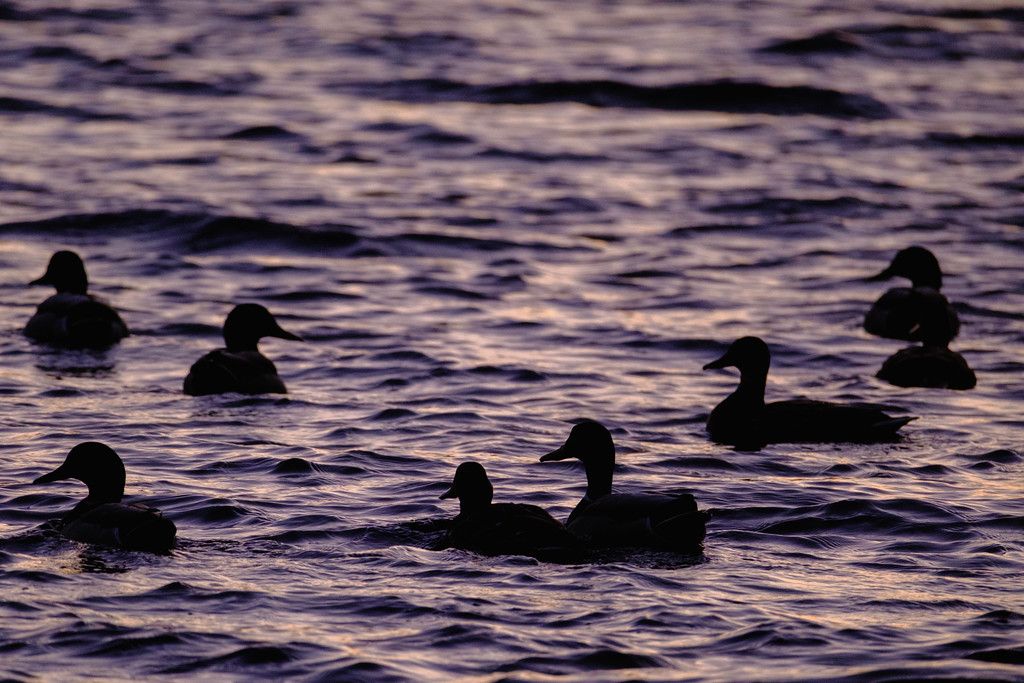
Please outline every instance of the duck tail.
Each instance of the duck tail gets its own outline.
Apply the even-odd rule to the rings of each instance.
[[[706,533],[706,524],[711,515],[708,511],[690,511],[662,520],[652,526],[651,532],[666,545],[676,548],[692,548],[697,546],[704,540]]]
[[[915,416],[905,416],[892,418],[878,422],[872,425],[872,431],[881,436],[895,436],[898,431],[904,426],[910,422],[919,419]]]

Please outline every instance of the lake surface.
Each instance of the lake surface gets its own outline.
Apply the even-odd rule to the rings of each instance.
[[[1016,2],[812,1],[715,2],[360,1],[0,0],[0,29],[0,678],[395,680],[880,680],[906,678],[1024,680],[1024,283],[1024,11]],[[456,505],[437,499],[463,459],[487,466],[499,500],[537,503],[564,519],[583,493],[579,463],[538,464],[583,416],[613,428],[621,489],[689,490],[712,515],[703,554],[622,552],[571,565],[430,549]],[[775,352],[768,399],[795,396],[889,403],[918,416],[898,444],[781,445],[744,453],[707,442],[703,422],[735,384],[735,372],[701,372],[735,337],[762,335]],[[896,389],[873,375],[901,343],[869,337],[860,327],[864,312],[887,285],[862,281],[910,243],[936,252],[964,328],[954,344],[979,375],[975,391]],[[108,442],[126,461],[129,497],[161,508],[179,527],[179,546],[168,556],[117,551],[54,538],[40,528],[85,494],[81,484],[31,485],[83,440]],[[26,287],[58,247],[82,253],[95,291],[120,309],[134,334],[109,352],[63,352],[31,344],[20,331],[47,291]],[[190,362],[220,343],[220,325],[234,302],[261,302],[308,342],[263,341],[291,392],[287,396],[190,398],[180,392]]]

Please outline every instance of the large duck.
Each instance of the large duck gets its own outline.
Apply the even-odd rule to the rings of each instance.
[[[739,387],[713,409],[707,422],[707,430],[712,440],[746,449],[758,449],[769,443],[818,442],[852,442],[865,443],[895,440],[899,429],[915,418],[889,416],[880,406],[860,404],[844,404],[804,399],[796,399],[765,403],[765,392],[770,360],[769,347],[761,338],[749,336],[741,338],[732,343],[724,355],[704,366],[705,370],[732,367],[740,369]]]
[[[223,326],[225,347],[208,352],[192,365],[183,385],[184,393],[194,396],[234,392],[246,394],[287,393],[286,387],[273,362],[261,353],[257,348],[259,340],[265,337],[274,337],[288,340],[302,341],[301,337],[283,329],[269,311],[260,304],[239,304],[229,313]]]
[[[946,298],[940,293],[943,277],[938,261],[932,252],[922,246],[911,246],[898,252],[888,267],[866,281],[885,281],[897,276],[911,280],[911,287],[899,287],[890,289],[875,302],[865,317],[864,328],[868,333],[881,337],[904,340],[913,340],[912,331],[919,318],[921,308],[937,297],[943,304],[942,310],[947,319],[946,325],[954,338],[959,332],[960,323],[957,314]]]
[[[539,556],[579,549],[579,542],[564,526],[543,509],[534,505],[514,503],[493,503],[493,487],[483,466],[471,460],[458,465],[450,488],[440,496],[441,499],[458,498],[461,511],[452,522],[443,543],[443,547],[454,547],[489,555],[509,554]]]
[[[48,285],[54,287],[57,293],[44,300],[24,328],[24,334],[31,339],[49,344],[74,348],[107,348],[129,335],[129,330],[117,312],[105,302],[87,292],[88,280],[82,259],[75,252],[63,250],[53,253],[43,276],[28,284],[33,285]]]
[[[137,550],[164,552],[173,547],[176,534],[176,526],[156,510],[145,505],[124,503],[125,469],[121,459],[110,447],[98,442],[84,442],[71,449],[62,465],[55,470],[36,479],[34,484],[44,484],[61,480],[76,479],[88,486],[88,495],[58,521],[61,535],[73,540]]]
[[[574,458],[583,462],[587,479],[586,493],[568,517],[566,528],[590,547],[624,546],[665,548],[686,551],[698,549],[705,536],[708,513],[697,509],[696,501],[691,494],[613,493],[612,486],[615,458],[615,448],[611,434],[601,423],[586,419],[575,425],[563,445],[541,457],[540,462],[556,461]]]

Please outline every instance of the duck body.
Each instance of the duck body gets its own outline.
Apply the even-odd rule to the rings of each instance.
[[[60,532],[63,536],[76,541],[144,551],[162,552],[172,548],[176,534],[176,526],[154,508],[136,503],[94,503],[86,499],[60,520]]]
[[[614,468],[614,444],[608,430],[598,422],[587,420],[575,425],[563,446],[541,457],[541,463],[576,458],[583,462],[588,480],[587,492],[571,513],[566,524],[567,530],[589,547],[651,547],[685,551],[698,549],[705,536],[708,513],[698,510],[695,498],[687,493],[672,495],[649,493],[612,493],[612,480]]]
[[[687,549],[699,546],[705,537],[708,512],[698,510],[695,498],[688,493],[675,496],[643,493],[610,493],[593,500],[583,498],[570,515],[566,527],[572,534],[590,546],[608,547],[641,546]]]
[[[488,555],[510,555],[545,556],[579,550],[579,542],[564,526],[543,509],[535,505],[516,503],[491,503],[493,489],[483,467],[475,462],[469,461],[459,465],[452,486],[440,498],[460,498],[460,514],[452,521],[441,547],[453,547]]]
[[[912,346],[899,351],[885,361],[876,376],[896,386],[907,387],[941,388],[957,390],[968,390],[974,388],[977,383],[976,375],[962,355],[947,348],[920,346]]]
[[[73,447],[59,468],[36,479],[34,483],[42,484],[69,479],[78,479],[88,486],[90,494],[59,520],[58,528],[62,536],[73,540],[134,550],[166,552],[174,546],[176,534],[176,526],[158,511],[145,505],[122,502],[125,480],[125,470],[120,457],[106,445],[96,442],[86,442]]]
[[[926,287],[901,287],[890,289],[877,300],[866,315],[863,327],[870,334],[885,338],[901,340],[913,340],[913,330],[917,322],[921,308],[931,299],[940,299],[941,303],[954,337],[958,334],[960,327],[958,315],[944,295],[936,290]]]
[[[868,333],[879,337],[903,340],[913,340],[914,328],[919,323],[921,309],[938,305],[946,318],[946,324],[951,332],[950,340],[958,334],[960,326],[958,315],[944,295],[940,292],[942,285],[942,274],[938,261],[932,252],[921,246],[912,246],[898,252],[888,267],[866,281],[884,281],[898,276],[911,280],[912,286],[893,288],[884,293],[873,305],[866,315],[863,326]]]
[[[283,381],[279,376],[275,364],[257,350],[241,351],[233,352],[225,348],[211,351],[204,355],[192,365],[183,385],[184,393],[195,396],[234,392],[245,394],[288,393]]]
[[[86,292],[88,283],[83,263],[78,255],[69,251],[59,251],[52,256],[45,275],[29,284],[36,285],[53,285],[58,292],[42,302],[23,330],[26,336],[38,342],[73,348],[107,348],[130,334],[128,328],[120,316],[108,303]]]
[[[285,384],[278,374],[275,364],[257,349],[258,341],[264,337],[276,337],[289,340],[302,341],[301,337],[284,330],[265,307],[257,304],[242,304],[235,307],[229,314],[222,328],[226,347],[208,352],[193,364],[183,383],[183,392],[189,395],[196,396],[236,392],[245,394],[288,393]]]
[[[843,404],[805,399],[796,399],[765,403],[764,399],[770,356],[768,346],[758,337],[744,337],[734,342],[723,357],[705,365],[704,370],[733,366],[741,370],[740,386],[712,410],[707,423],[707,431],[713,441],[743,448],[757,449],[769,443],[839,443],[843,442],[866,443],[889,441],[896,439],[898,430],[915,418],[890,416],[882,407],[868,404]]]

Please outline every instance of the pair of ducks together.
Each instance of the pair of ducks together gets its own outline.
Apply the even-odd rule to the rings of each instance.
[[[87,292],[88,282],[84,264],[76,252],[58,251],[51,257],[44,275],[29,285],[52,285],[58,292],[43,301],[24,329],[25,335],[37,341],[54,345],[75,348],[107,348],[130,334],[128,328],[118,313],[107,303]],[[259,304],[242,304],[235,307],[226,318],[223,328],[225,347],[207,353],[194,363],[184,381],[184,393],[194,396],[234,392],[250,394],[287,392],[273,362],[257,351],[260,338],[272,337],[302,342],[301,337],[283,329],[267,309]]]
[[[684,551],[697,550],[704,537],[708,513],[700,510],[691,494],[611,493],[616,450],[610,432],[598,422],[587,420],[575,425],[563,446],[539,458],[544,462],[577,458],[584,463],[588,482],[586,494],[563,525],[538,506],[512,503],[492,503],[493,488],[483,467],[477,462],[463,462],[457,469],[451,486],[440,498],[459,498],[460,512],[451,523],[441,547],[455,547],[486,554],[510,554],[540,556],[610,546],[649,546]],[[59,533],[74,540],[138,550],[166,552],[175,544],[176,526],[158,511],[145,505],[123,503],[126,470],[119,456],[110,447],[98,442],[85,442],[72,448],[61,467],[34,480],[37,485],[74,478],[87,485],[89,495],[58,521]]]
[[[876,376],[896,386],[939,388],[966,390],[976,387],[976,376],[962,355],[949,349],[949,343],[958,335],[960,323],[956,312],[941,291],[943,275],[937,259],[931,251],[921,246],[912,246],[898,252],[888,267],[868,280],[875,282],[903,276],[911,281],[911,287],[898,287],[889,290],[878,299],[865,317],[864,329],[871,334],[886,338],[921,342],[921,346],[912,346],[901,350],[886,360]]]

